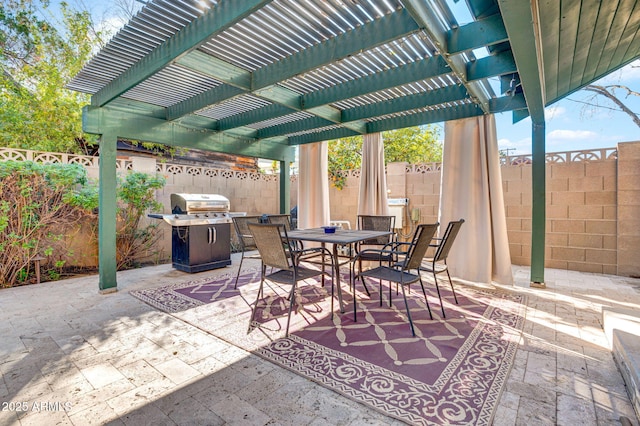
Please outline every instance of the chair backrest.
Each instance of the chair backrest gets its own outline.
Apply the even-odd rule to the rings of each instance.
[[[248,226],[253,236],[256,245],[261,257],[263,265],[280,269],[291,269],[290,257],[285,250],[282,240],[288,241],[284,225],[280,224],[271,224],[249,223]]]
[[[395,227],[395,216],[369,215],[358,215],[358,229],[362,230],[385,231],[389,231],[393,232]],[[393,241],[393,234],[383,236],[363,241],[362,245],[383,245],[387,244],[391,241]]]
[[[287,231],[291,231],[291,226],[290,215],[288,214],[274,214],[272,215],[268,215],[267,218],[268,223],[273,224],[279,224],[284,225]]]
[[[422,261],[437,230],[439,223],[433,224],[422,224],[418,225],[415,231],[404,261],[403,269],[408,271],[409,270],[417,269],[421,264]]]
[[[445,261],[448,256],[449,252],[458,233],[461,227],[464,222],[464,219],[461,219],[457,221],[451,221],[448,225],[443,236],[440,244],[437,249],[433,259],[434,262]]]
[[[259,223],[260,219],[260,216],[233,216],[232,219],[237,236],[239,241],[242,246],[242,251],[248,250],[252,250],[256,248],[254,240],[250,230],[248,226],[249,223]]]

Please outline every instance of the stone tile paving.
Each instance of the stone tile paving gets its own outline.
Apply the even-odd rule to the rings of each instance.
[[[213,425],[396,425],[400,423],[216,338],[167,314],[159,312],[128,295],[128,291],[232,272],[231,268],[191,275],[173,270],[170,264],[118,273],[119,292],[99,295],[97,277],[83,277],[31,286],[0,290],[0,400],[8,409],[0,411],[0,425],[138,425],[143,424],[166,425],[202,424]],[[514,267],[516,285],[507,290],[526,292],[529,298],[526,324],[519,351],[494,419],[496,425],[556,424],[561,425],[616,425],[625,417],[638,424],[602,330],[601,306],[640,307],[639,281],[626,278],[553,270],[547,270],[547,289],[531,289],[528,285],[528,270]]]

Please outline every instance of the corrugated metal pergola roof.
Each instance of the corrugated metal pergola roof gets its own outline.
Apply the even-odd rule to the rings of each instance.
[[[85,127],[88,132],[104,133],[108,120],[117,121],[119,136],[282,160],[283,147],[501,111],[515,111],[515,119],[530,115],[542,121],[544,107],[638,57],[640,40],[637,34],[640,8],[636,1],[539,0],[530,2],[515,0],[466,0],[472,20],[460,26],[451,10],[452,0],[249,0],[245,1],[179,0],[156,0],[148,3],[86,66],[69,85],[71,89],[92,94],[91,106],[85,113]],[[177,137],[193,130],[204,132],[200,138]],[[166,137],[170,128],[175,138]]]

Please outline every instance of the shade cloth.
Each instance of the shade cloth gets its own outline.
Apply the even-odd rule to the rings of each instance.
[[[373,133],[364,135],[362,150],[362,157],[358,207],[358,215],[388,215],[389,211],[387,199],[387,190],[384,159],[384,145],[381,133]]]
[[[298,228],[305,229],[329,225],[330,219],[329,185],[328,178],[328,144],[327,141],[310,144],[300,145],[299,158],[298,201]]]
[[[500,166],[496,132],[495,119],[493,115],[482,116],[446,122],[441,181],[439,220],[441,224],[441,235],[449,221],[463,218],[465,221],[452,248],[447,262],[452,275],[465,280],[476,282],[485,282],[495,281],[502,284],[512,284],[511,260],[509,250]]]

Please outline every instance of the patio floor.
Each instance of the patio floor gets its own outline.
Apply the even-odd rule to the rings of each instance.
[[[0,425],[175,424],[309,425],[342,424],[394,424],[398,422],[227,343],[165,313],[156,310],[129,295],[130,291],[234,272],[238,263],[234,256],[234,267],[188,275],[163,265],[118,273],[119,292],[100,296],[97,275],[37,285],[0,290]],[[547,289],[530,289],[528,268],[514,267],[516,283],[512,290],[528,294],[528,308],[524,336],[495,417],[495,425],[568,424],[592,425],[639,424],[614,361],[602,327],[602,307],[640,309],[640,280],[628,278],[547,269]]]

